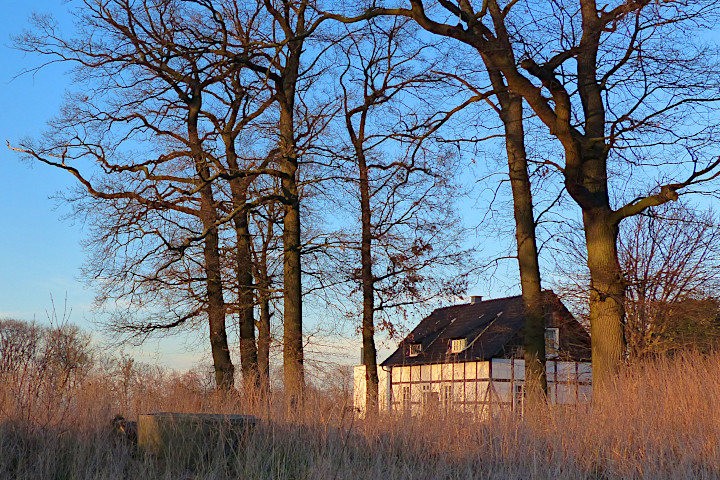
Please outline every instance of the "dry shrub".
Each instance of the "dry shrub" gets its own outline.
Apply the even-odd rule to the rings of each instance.
[[[204,478],[333,479],[380,478],[384,480],[414,478],[476,479],[491,478],[516,479],[638,478],[667,479],[720,478],[720,378],[720,355],[689,354],[650,361],[624,369],[610,389],[596,396],[593,407],[548,407],[521,417],[507,411],[481,422],[468,413],[452,412],[413,417],[405,415],[382,415],[373,419],[356,418],[349,393],[308,389],[303,409],[288,414],[279,391],[267,396],[247,390],[226,394],[214,392],[207,373],[200,370],[178,374],[138,364],[127,358],[90,362],[72,372],[67,381],[58,381],[58,369],[39,362],[4,363],[10,356],[3,352],[0,375],[0,478],[34,479],[41,478]],[[110,436],[110,421],[117,412],[134,421],[139,413],[157,411],[255,414],[263,421],[238,448],[229,450],[206,444],[198,462],[170,452],[166,458],[151,457]]]

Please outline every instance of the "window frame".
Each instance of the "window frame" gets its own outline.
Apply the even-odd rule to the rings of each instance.
[[[401,392],[402,408],[404,410],[409,410],[412,404],[411,387],[409,386],[402,386]]]
[[[467,338],[459,338],[457,339],[452,339],[450,343],[450,353],[455,354],[463,352],[467,347]]]
[[[545,330],[544,340],[545,338],[545,350],[546,358],[557,358],[559,354],[560,348],[560,329],[557,327],[547,327]],[[552,345],[549,343],[552,342]]]

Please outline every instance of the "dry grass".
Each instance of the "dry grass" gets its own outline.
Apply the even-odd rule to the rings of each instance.
[[[0,478],[33,479],[209,478],[272,479],[486,479],[545,479],[612,478],[683,479],[720,478],[720,354],[709,357],[694,354],[683,357],[659,360],[624,370],[613,389],[598,399],[592,409],[547,409],[521,420],[509,414],[482,423],[460,413],[446,417],[357,419],[352,416],[348,396],[312,393],[303,412],[291,417],[285,416],[279,398],[260,403],[241,394],[223,397],[208,392],[199,375],[172,376],[156,370],[135,368],[128,360],[72,373],[66,382],[57,382],[57,372],[15,369],[0,376]],[[167,458],[154,458],[138,452],[132,446],[113,438],[109,430],[111,417],[120,412],[132,420],[142,411],[214,412],[256,414],[264,420],[235,452],[205,444],[205,452],[195,459],[179,458],[171,452]]]

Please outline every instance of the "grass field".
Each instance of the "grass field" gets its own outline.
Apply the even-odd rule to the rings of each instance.
[[[720,357],[691,354],[679,358],[656,360],[623,370],[614,387],[588,409],[545,409],[521,419],[510,413],[482,423],[460,412],[414,418],[385,416],[371,421],[353,417],[348,393],[311,391],[301,412],[287,416],[279,395],[261,403],[241,393],[223,396],[209,392],[198,375],[170,375],[159,370],[135,368],[128,360],[109,366],[63,372],[28,364],[4,372],[0,377],[0,479],[193,479],[436,479],[634,479],[720,479]],[[111,433],[110,421],[118,412],[133,421],[139,413],[155,411],[238,413],[258,415],[263,421],[237,448],[228,449],[211,442],[197,446],[197,454],[191,457],[172,451],[162,458],[146,455]]]

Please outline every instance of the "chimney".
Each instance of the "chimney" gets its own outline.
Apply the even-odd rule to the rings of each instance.
[[[482,301],[482,296],[471,296],[470,299],[470,303],[473,304],[481,303]]]

